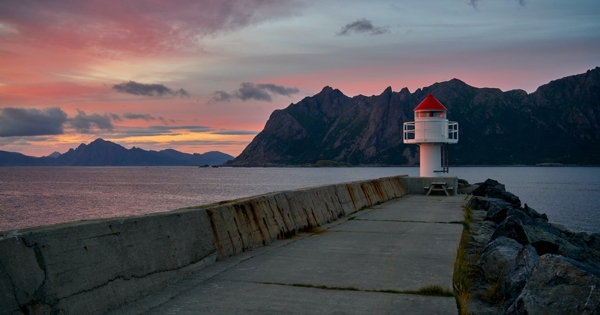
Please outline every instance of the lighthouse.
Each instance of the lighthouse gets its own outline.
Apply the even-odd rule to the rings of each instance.
[[[420,148],[420,177],[436,177],[448,172],[447,144],[454,144],[458,142],[458,123],[448,121],[447,116],[447,109],[430,93],[426,97],[414,110],[415,116],[415,122],[405,122],[403,125],[403,142],[407,144],[418,144]]]

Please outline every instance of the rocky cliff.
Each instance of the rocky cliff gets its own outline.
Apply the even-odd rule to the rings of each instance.
[[[503,91],[492,88],[474,88],[457,79],[431,85],[412,93],[406,88],[394,93],[389,86],[381,95],[369,96],[360,95],[350,98],[337,89],[325,87],[320,93],[272,113],[264,129],[230,165],[239,166],[262,166],[312,164],[322,159],[355,165],[361,164],[410,165],[418,164],[418,146],[402,144],[402,126],[405,121],[413,121],[413,110],[430,92],[447,107],[449,119],[460,124],[459,144],[450,146],[450,164],[459,165],[560,163],[567,164],[600,164],[600,152],[596,149],[600,143],[600,66],[585,73],[556,80],[540,87],[533,93],[529,94],[521,90]]]

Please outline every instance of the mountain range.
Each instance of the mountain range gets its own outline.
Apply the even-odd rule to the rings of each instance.
[[[456,79],[431,85],[411,93],[406,87],[395,93],[389,86],[381,95],[348,97],[338,90],[330,87],[324,87],[320,93],[272,113],[264,128],[238,157],[226,164],[233,166],[317,165],[324,162],[351,165],[417,165],[419,160],[419,149],[417,145],[405,145],[402,141],[402,127],[404,122],[414,121],[413,109],[431,92],[448,110],[448,119],[459,123],[459,143],[449,146],[449,165],[531,165],[545,163],[600,165],[600,67],[582,73],[549,82],[530,94],[522,90],[502,91],[496,88],[476,88]]]
[[[159,151],[148,151],[134,147],[128,150],[122,146],[112,142],[101,139],[97,139],[89,144],[81,144],[75,149],[71,149],[63,154],[52,153],[51,155],[44,157],[33,157],[14,152],[0,151],[0,166],[177,166],[190,165],[209,166],[220,165],[229,160],[233,160],[233,156],[217,151],[212,151],[201,154],[189,154],[170,149]]]

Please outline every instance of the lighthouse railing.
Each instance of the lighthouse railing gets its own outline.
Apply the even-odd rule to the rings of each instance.
[[[436,123],[419,121],[417,122],[407,122],[403,123],[403,143],[458,143],[458,122],[434,122]]]
[[[453,121],[449,121],[451,122],[448,122],[447,135],[447,139],[450,140],[452,141],[450,142],[457,142],[458,140],[459,133],[458,132],[458,123]]]

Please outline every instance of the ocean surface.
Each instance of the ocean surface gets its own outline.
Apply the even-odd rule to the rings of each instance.
[[[147,214],[277,191],[404,174],[417,177],[420,169],[413,167],[308,168],[206,168],[184,167],[0,167],[0,231],[5,231],[73,221]],[[559,223],[574,231],[600,232],[600,167],[455,167],[450,169],[450,176],[456,176],[472,183],[481,182],[491,177],[506,185],[507,190],[520,197],[521,201],[540,212],[547,214],[551,222]]]

